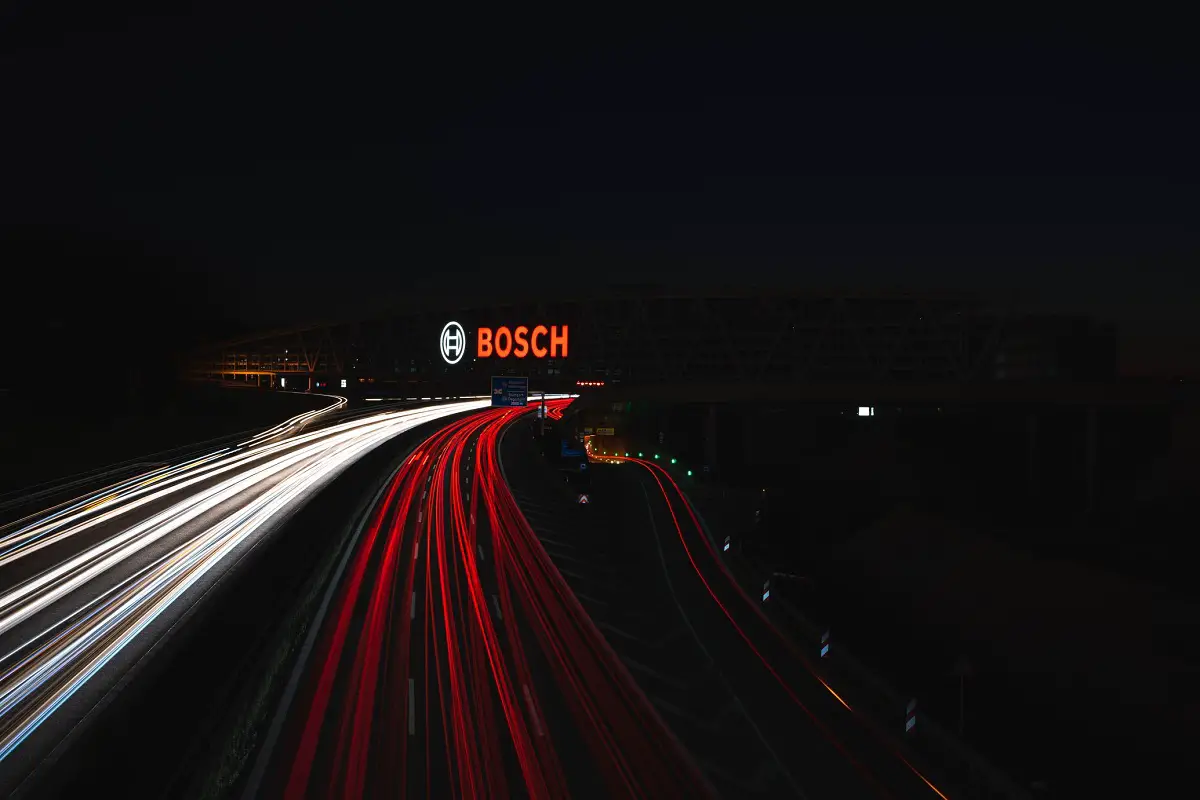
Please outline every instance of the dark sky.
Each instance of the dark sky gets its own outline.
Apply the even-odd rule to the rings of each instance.
[[[396,4],[330,4],[318,13],[301,4],[158,3],[18,3],[0,17],[1,129],[0,218],[11,282],[29,280],[27,296],[72,294],[90,308],[102,293],[111,307],[208,332],[373,311],[397,296],[555,281],[571,288],[626,281],[860,287],[1019,288],[1041,305],[1100,311],[1148,328],[1183,325],[1200,296],[1188,280],[1200,255],[1198,183],[1200,64],[1183,17],[830,16],[653,18],[598,5],[552,17],[466,10],[437,17]]]

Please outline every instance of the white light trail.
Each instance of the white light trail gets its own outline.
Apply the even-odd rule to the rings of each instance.
[[[348,402],[348,398],[334,395],[315,395],[336,400],[332,405],[302,413],[271,428],[257,434],[249,440],[240,444],[242,446],[286,433],[319,416],[344,409]]]
[[[21,635],[22,643],[0,658],[0,760],[4,759],[96,673],[230,553],[261,535],[271,520],[313,494],[362,455],[392,437],[425,422],[490,405],[485,399],[376,414],[274,442],[263,439],[139,476],[0,537],[0,570],[50,545],[65,545],[84,530],[109,534],[97,542],[91,539],[53,566],[0,593],[0,634],[15,632],[45,609],[62,608],[55,620],[40,622],[36,633]],[[171,541],[172,549],[145,565],[138,557],[154,544]],[[144,519],[132,513],[148,504],[169,504]],[[117,573],[116,586],[100,585],[97,580],[110,571]],[[217,521],[197,530],[194,522],[215,515]],[[298,424],[296,418],[278,427],[284,433]],[[138,566],[127,575],[118,572],[126,564]]]

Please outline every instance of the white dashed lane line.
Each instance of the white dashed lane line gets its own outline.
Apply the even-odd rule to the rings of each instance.
[[[408,708],[408,732],[410,736],[415,736],[416,731],[415,696],[415,679],[409,677]]]
[[[575,591],[574,593],[577,599],[584,602],[603,607],[608,607],[608,603],[586,594]]]
[[[543,545],[571,550],[576,549],[574,545],[544,536],[539,535],[539,539]],[[550,531],[550,533],[555,533],[554,531]]]

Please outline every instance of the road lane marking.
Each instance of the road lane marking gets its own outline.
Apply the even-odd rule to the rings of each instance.
[[[686,722],[693,727],[715,736],[720,734],[720,729],[714,721],[705,721],[655,695],[647,695],[649,700],[662,711]]]
[[[539,540],[544,544],[548,544],[555,547],[560,547],[566,549],[575,549],[574,545],[548,538],[539,536]]]
[[[285,717],[298,690],[309,656],[316,642],[322,623],[359,539],[369,520],[369,511],[374,508],[384,494],[392,478],[400,471],[398,467],[388,479],[383,481],[372,498],[356,510],[357,523],[349,532],[349,540],[344,552],[327,586],[286,686],[254,765],[243,798],[252,798],[257,795],[277,740],[282,733]]]
[[[618,628],[606,622],[600,621],[595,621],[596,627],[640,644],[644,644],[641,638]]]
[[[596,583],[595,579],[583,574],[573,571],[559,568],[559,572],[565,577],[574,578],[577,580],[592,583]]]
[[[531,693],[527,684],[523,684],[523,691],[529,708],[529,712],[534,724],[536,734],[539,738],[544,736],[544,731],[539,718],[536,712]]]
[[[416,731],[415,720],[415,678],[408,678],[409,687],[408,698],[408,732],[410,736],[415,736]]]
[[[761,730],[750,715],[748,710],[714,659],[697,632],[683,605],[679,599],[670,576],[662,544],[662,538],[659,532],[649,494],[644,484],[639,483],[649,515],[650,526],[653,533],[665,582],[680,615],[711,668],[716,675],[766,751],[775,763],[780,773],[798,797],[807,798],[806,794],[789,770],[785,768],[779,756],[767,741]],[[628,667],[630,663],[625,659],[621,659]]]
[[[412,597],[410,607],[410,619],[415,619],[416,607],[416,592],[412,591]]]
[[[574,556],[558,553],[551,555],[552,560],[557,564],[558,561],[565,561],[586,566],[598,566],[593,562]],[[613,570],[609,567],[603,567],[611,572]]]
[[[498,621],[502,621],[503,619],[502,613],[497,594],[493,594],[492,597],[496,615]]]
[[[479,556],[479,560],[482,562],[486,560],[484,554],[484,552],[481,545],[477,545],[477,548]]]
[[[630,669],[649,676],[679,691],[683,691],[688,688],[687,684],[675,679],[662,674],[646,665],[621,654],[620,659]]]

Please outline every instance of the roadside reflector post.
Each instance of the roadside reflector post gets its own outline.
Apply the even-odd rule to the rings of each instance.
[[[915,698],[909,701],[906,709],[905,732],[908,735],[912,735],[915,733],[917,701]]]
[[[768,579],[763,585],[762,599],[764,603],[769,599],[770,595],[770,591],[769,586],[770,582]]]
[[[820,657],[827,657],[830,650],[830,631],[827,630],[822,636],[821,638]]]
[[[731,544],[731,537],[726,535],[724,542],[723,551],[729,551]]]

